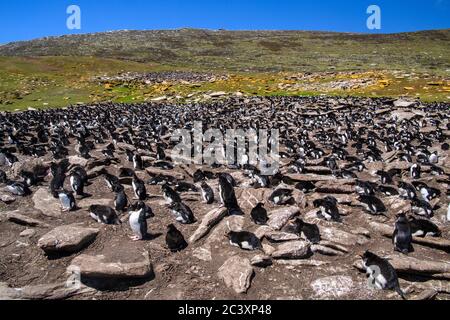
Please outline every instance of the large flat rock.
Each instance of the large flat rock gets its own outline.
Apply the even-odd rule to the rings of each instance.
[[[311,253],[310,243],[303,241],[290,241],[292,242],[287,242],[280,245],[277,248],[272,254],[271,256],[276,259],[303,259],[309,257]]]
[[[66,252],[70,253],[79,251],[92,242],[96,237],[99,232],[99,229],[83,227],[78,225],[67,225],[63,226],[57,227],[41,237],[38,241],[38,246],[47,253]]]
[[[225,261],[225,262],[220,268],[218,272],[218,277],[224,281],[226,286],[233,289],[237,293],[241,294],[246,293],[250,286],[254,271],[250,261],[246,258],[243,258],[238,256],[234,256]]]
[[[96,278],[125,279],[132,278],[146,278],[153,275],[153,270],[148,251],[139,252],[136,250],[118,249],[118,251],[113,254],[109,254],[93,255],[83,254],[73,259],[68,269],[73,270],[79,270],[81,277]]]

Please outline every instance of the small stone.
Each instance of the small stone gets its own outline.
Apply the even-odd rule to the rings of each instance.
[[[10,195],[6,194],[0,194],[0,201],[5,202],[3,203],[9,204],[17,200],[16,199],[16,198]]]
[[[269,266],[272,265],[272,261],[270,257],[269,256],[261,255],[255,255],[250,261],[252,266],[260,267],[264,268]]]
[[[35,230],[31,229],[27,229],[23,231],[19,234],[22,237],[31,237],[35,234]]]

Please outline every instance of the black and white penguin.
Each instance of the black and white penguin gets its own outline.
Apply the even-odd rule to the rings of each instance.
[[[64,173],[59,171],[55,172],[52,179],[50,182],[50,190],[54,198],[58,199],[58,192],[62,190],[64,186],[64,182],[66,177]]]
[[[227,239],[228,238],[231,245],[238,247],[244,250],[252,251],[257,250],[261,250],[262,248],[261,242],[259,238],[254,234],[250,232],[244,231],[235,232],[233,231],[229,231],[226,235]]]
[[[255,188],[267,188],[270,184],[270,180],[268,176],[262,175],[258,173],[255,173],[251,175],[254,181],[255,182],[251,185]]]
[[[175,191],[178,192],[182,193],[183,192],[198,192],[198,188],[193,184],[187,182],[179,181],[178,181],[175,186]]]
[[[234,178],[228,173],[221,173],[219,176],[220,179],[220,176],[226,179],[228,182],[232,187],[236,187],[237,185],[237,184]]]
[[[418,192],[419,191],[423,199],[424,200],[428,202],[440,196],[441,194],[440,190],[428,186],[424,183],[419,181],[413,181],[412,184],[415,188]]]
[[[387,210],[383,202],[378,198],[374,196],[360,195],[362,196],[359,196],[358,200],[366,210],[369,213],[373,215],[382,215],[386,216],[384,214]]]
[[[428,158],[429,163],[435,164],[439,162],[439,155],[437,151],[435,151],[431,153]]]
[[[398,277],[396,272],[392,265],[385,259],[378,256],[370,251],[366,251],[362,257],[364,267],[369,278],[369,280],[376,288],[384,290],[394,290],[403,298],[401,299],[406,299],[405,294],[400,288]]]
[[[166,202],[169,205],[173,203],[181,202],[181,200],[180,195],[166,184],[165,184],[161,187],[162,189],[163,195]]]
[[[86,170],[80,166],[76,166],[72,168],[71,171],[72,174],[78,174],[82,181],[83,181],[84,185],[88,185],[89,184],[88,177]]]
[[[375,190],[374,186],[371,182],[365,181],[357,180],[355,184],[355,188],[356,192],[360,195],[365,195],[370,196],[375,194]]]
[[[130,150],[129,149],[125,149],[125,153],[126,155],[127,161],[132,162],[133,162],[134,153]]]
[[[258,225],[264,225],[267,223],[268,219],[267,211],[264,207],[264,204],[262,203],[258,203],[252,210],[250,215],[253,222]]]
[[[415,189],[413,186],[405,182],[399,182],[398,185],[398,191],[401,198],[411,200],[416,198],[417,196]]]
[[[204,181],[202,181],[201,184],[201,192],[203,200],[206,204],[212,204],[214,201],[214,193],[212,188]]]
[[[134,174],[132,181],[132,185],[134,193],[137,199],[141,201],[144,201],[147,197],[146,189],[145,184],[142,180],[138,178],[136,174]]]
[[[5,189],[9,192],[14,195],[23,197],[27,196],[31,194],[31,190],[28,187],[24,182],[9,182],[6,187]]]
[[[408,219],[404,213],[397,214],[397,219],[395,223],[395,227],[394,232],[392,237],[392,241],[394,245],[394,250],[406,254],[413,252],[412,239],[412,235],[410,225]]]
[[[196,222],[196,219],[192,211],[188,206],[181,202],[173,202],[169,207],[172,211],[175,217],[177,222],[179,222],[183,224],[192,224]]]
[[[151,218],[155,216],[151,207],[147,205],[144,201],[138,201],[129,206],[129,211],[136,211],[140,209],[138,208],[143,208],[145,212],[147,218]]]
[[[444,175],[445,173],[445,171],[441,168],[440,167],[433,164],[429,164],[430,172],[433,175],[439,176],[440,175]]]
[[[73,173],[70,175],[69,182],[70,180],[70,185],[74,193],[78,196],[83,197],[85,196],[84,189],[84,182],[81,176],[80,177],[78,173]]]
[[[76,209],[76,202],[73,193],[65,190],[58,192],[58,196],[61,204],[62,210],[64,212],[72,211]]]
[[[161,145],[158,144],[157,146],[157,150],[156,154],[157,156],[157,160],[166,160],[166,155],[164,151],[164,150]]]
[[[135,173],[133,169],[124,167],[123,167],[119,169],[119,178],[129,177],[133,177],[134,173]]]
[[[128,198],[124,190],[124,188],[122,185],[118,184],[114,186],[114,192],[116,193],[114,201],[115,210],[119,211],[124,212],[126,208],[128,205]]]
[[[282,231],[299,235],[304,239],[314,244],[319,243],[321,239],[320,230],[316,224],[311,224],[304,222],[301,218],[297,217],[295,219],[291,220],[283,227]]]
[[[89,209],[90,216],[99,223],[108,224],[113,224],[117,225],[121,224],[121,222],[117,215],[116,211],[113,209],[107,206],[99,205],[91,205]]]
[[[313,192],[316,188],[315,184],[313,182],[309,181],[299,181],[295,186],[295,188],[301,191],[306,194],[309,193]]]
[[[420,179],[421,175],[421,166],[418,164],[413,164],[410,169],[410,175],[412,179]]]
[[[382,170],[380,170],[375,173],[379,176],[380,176],[381,183],[384,184],[392,184],[393,182],[392,177],[390,173]]]
[[[328,196],[322,199],[317,199],[313,201],[313,204],[315,208],[320,208],[320,212],[317,212],[317,216],[322,219],[329,221],[341,222],[341,218],[337,204],[338,204],[338,201],[334,197]]]
[[[32,172],[21,170],[21,172],[19,174],[25,184],[29,187],[30,187],[36,184],[37,182],[37,180],[35,174]]]
[[[275,190],[269,197],[269,201],[276,205],[284,205],[292,201],[292,194],[293,190],[280,188],[280,189]]]
[[[115,187],[115,186],[119,184],[119,178],[111,174],[107,173],[104,174],[104,179],[108,188],[112,191],[114,191]]]
[[[135,170],[143,170],[143,162],[142,158],[138,153],[134,154],[132,160],[133,158],[133,166]]]
[[[227,175],[223,174],[219,174],[219,193],[222,204],[228,209],[228,214],[231,215],[243,215],[242,211],[239,206],[236,198],[233,186],[227,179]]]
[[[183,234],[172,224],[171,224],[167,226],[167,231],[165,240],[168,247],[171,252],[177,252],[181,251],[187,247],[188,245],[184,238]]]
[[[7,174],[4,172],[6,171],[0,170],[0,183],[7,183],[8,181]]]
[[[426,201],[418,199],[413,199],[411,202],[411,211],[415,214],[429,218],[433,217],[434,213],[433,207]]]
[[[413,217],[415,216],[410,216],[409,219],[410,226],[412,235],[414,236],[421,237],[431,236],[432,237],[440,237],[441,235],[441,231],[438,226],[434,224],[434,223],[427,219],[419,218]]]
[[[130,227],[134,234],[135,235],[130,238],[134,241],[143,240],[147,237],[147,231],[148,227],[147,222],[148,216],[147,216],[145,203],[139,202],[131,212],[130,210],[129,223]]]
[[[388,196],[391,196],[398,195],[398,190],[393,187],[389,186],[385,186],[381,185],[377,187],[378,191]]]

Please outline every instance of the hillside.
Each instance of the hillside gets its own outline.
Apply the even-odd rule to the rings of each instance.
[[[29,41],[10,43],[0,47],[0,56],[89,56],[141,62],[149,62],[178,67],[187,67],[198,70],[222,70],[247,72],[298,71],[336,71],[377,69],[382,70],[402,70],[447,75],[450,68],[450,29],[396,34],[362,34],[292,31],[218,31],[191,29],[157,31],[123,31],[55,37],[50,37]]]

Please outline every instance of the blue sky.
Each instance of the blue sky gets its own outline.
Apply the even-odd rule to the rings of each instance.
[[[320,30],[350,32],[380,32],[385,33],[450,28],[450,0],[311,0],[129,0],[125,1],[115,0],[1,0],[0,4],[0,43],[37,38],[45,36],[127,29],[172,29],[184,27],[236,30]],[[366,10],[371,3],[380,6],[382,13],[382,29],[377,31],[368,30],[366,26],[367,15]],[[81,8],[81,30],[68,30],[66,26],[66,8],[73,3]]]

